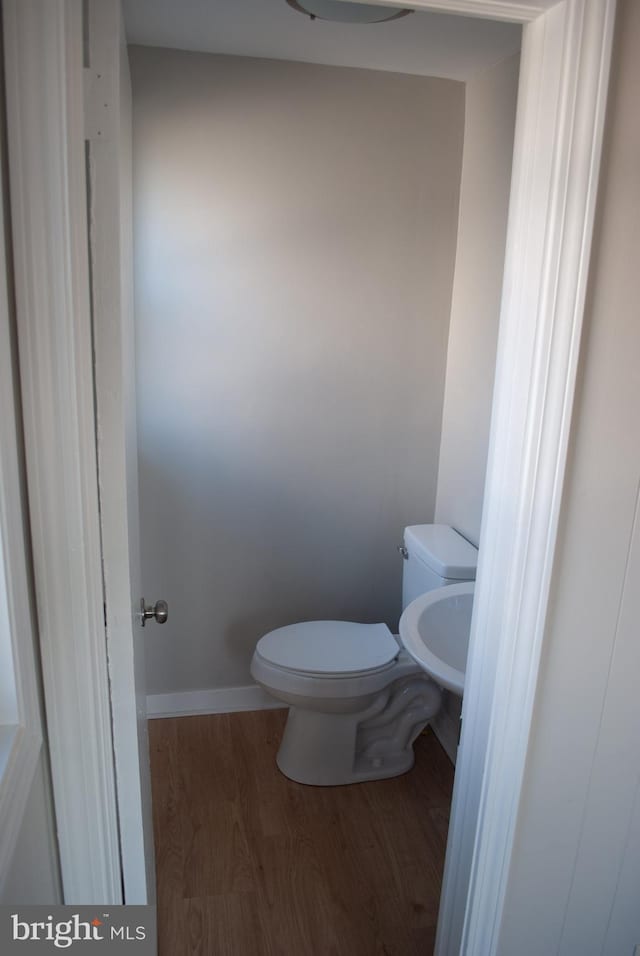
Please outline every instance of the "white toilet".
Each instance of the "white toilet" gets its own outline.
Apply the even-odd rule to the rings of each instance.
[[[409,770],[414,763],[413,742],[429,720],[437,713],[441,700],[441,689],[419,668],[385,624],[362,624],[340,621],[311,621],[274,629],[259,640],[251,664],[252,677],[273,696],[289,706],[289,715],[277,757],[278,768],[288,777],[300,783],[315,785],[338,785],[396,776]],[[421,594],[442,586],[475,579],[478,551],[452,528],[442,525],[414,525],[404,529],[403,608]]]

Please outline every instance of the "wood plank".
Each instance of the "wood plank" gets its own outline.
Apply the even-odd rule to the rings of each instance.
[[[430,730],[416,742],[416,767],[403,777],[342,787],[307,787],[290,781],[277,770],[275,759],[287,711],[266,711],[157,720],[150,723],[151,754],[157,863],[160,953],[175,956],[222,953],[226,956],[344,956],[424,956],[433,950],[454,769]]]

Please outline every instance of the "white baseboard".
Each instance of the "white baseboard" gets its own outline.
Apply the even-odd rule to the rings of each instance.
[[[256,684],[252,685],[168,693],[147,696],[147,715],[148,719],[205,714],[213,714],[255,710],[282,708],[284,704],[274,698]]]

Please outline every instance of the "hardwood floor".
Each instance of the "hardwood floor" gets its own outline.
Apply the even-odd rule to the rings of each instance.
[[[276,769],[275,758],[287,711],[268,711],[158,720],[149,722],[157,865],[160,956],[404,956],[429,956],[433,950],[454,769],[430,730],[416,742],[416,765],[410,773],[394,779],[333,788],[306,787],[289,781]]]

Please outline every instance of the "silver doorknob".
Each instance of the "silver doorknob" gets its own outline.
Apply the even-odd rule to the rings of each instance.
[[[142,626],[145,626],[145,621],[155,617],[156,622],[161,624],[166,622],[168,617],[168,605],[166,601],[162,600],[157,601],[154,606],[145,606],[144,597],[141,601],[141,610],[142,618],[141,622]]]

